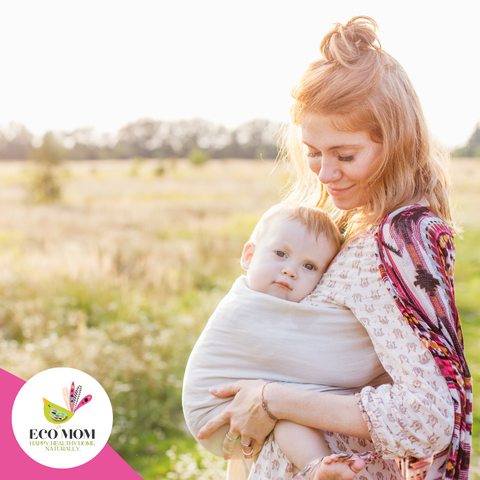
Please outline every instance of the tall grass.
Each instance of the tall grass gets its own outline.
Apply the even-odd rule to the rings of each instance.
[[[25,380],[46,368],[67,366],[86,371],[102,384],[111,398],[114,411],[114,429],[109,443],[145,478],[176,478],[173,456],[180,462],[212,462],[197,451],[186,433],[181,408],[181,388],[184,369],[190,350],[214,308],[241,271],[238,261],[243,245],[261,213],[278,200],[277,187],[285,180],[281,171],[271,177],[272,163],[227,161],[212,161],[200,170],[180,161],[159,178],[156,162],[132,162],[71,163],[68,167],[69,177],[65,179],[62,204],[34,205],[27,203],[24,188],[28,180],[19,164],[3,164],[0,192],[0,366]],[[167,457],[166,452],[175,444],[178,452]],[[130,175],[135,166],[136,176]]]
[[[158,175],[158,161],[141,161],[76,162],[67,165],[69,176],[63,179],[63,202],[53,205],[33,205],[26,202],[25,189],[27,178],[20,163],[3,162],[0,169],[0,366],[26,380],[45,368],[67,366],[86,371],[102,384],[112,400],[114,411],[114,429],[109,443],[146,479],[217,478],[224,465],[196,449],[185,429],[180,406],[181,383],[188,354],[212,311],[241,271],[238,261],[243,245],[261,214],[279,200],[278,189],[287,181],[283,169],[272,170],[272,162],[248,161],[210,161],[201,168],[192,168],[186,160],[166,165],[163,175]],[[480,202],[480,162],[476,160],[455,160],[456,216],[465,228],[464,239],[457,242],[456,294],[464,326],[468,360],[475,379],[480,378],[480,242],[480,220],[477,213]],[[474,420],[480,420],[480,403],[475,399]],[[479,457],[474,455],[474,473],[480,470]],[[475,447],[479,449],[478,430],[475,426]]]

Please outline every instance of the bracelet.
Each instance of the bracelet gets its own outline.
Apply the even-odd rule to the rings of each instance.
[[[276,422],[278,421],[278,418],[277,418],[269,411],[265,397],[265,387],[272,382],[267,382],[262,388],[262,396],[261,398],[262,402],[262,406],[267,416],[272,420]]]

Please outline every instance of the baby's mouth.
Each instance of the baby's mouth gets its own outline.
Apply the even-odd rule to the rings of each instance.
[[[290,290],[292,290],[291,286],[286,282],[281,281],[279,282],[275,282],[275,283],[284,287]]]

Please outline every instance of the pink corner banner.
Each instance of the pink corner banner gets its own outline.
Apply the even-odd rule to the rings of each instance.
[[[117,478],[123,480],[138,480],[142,477],[137,473],[107,444],[95,458],[83,465],[69,469],[55,469],[39,464],[29,457],[21,448],[15,438],[12,427],[11,415],[14,401],[17,394],[25,382],[21,379],[0,368],[0,478],[7,480],[46,480],[65,479],[68,471],[68,480],[93,480],[107,478]]]

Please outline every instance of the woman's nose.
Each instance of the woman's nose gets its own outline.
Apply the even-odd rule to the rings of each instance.
[[[341,177],[341,173],[338,168],[336,164],[335,160],[331,160],[324,158],[321,163],[318,174],[319,179],[322,184],[329,184],[340,179]]]
[[[319,174],[321,167],[321,159],[317,157],[310,157],[308,160],[308,164],[311,171],[315,173],[317,175]]]

